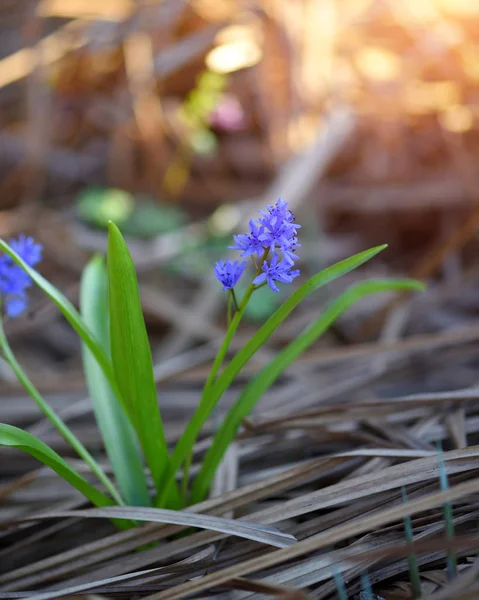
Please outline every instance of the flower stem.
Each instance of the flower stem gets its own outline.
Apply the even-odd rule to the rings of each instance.
[[[230,289],[228,293],[227,306],[227,323],[228,327],[230,326],[232,317],[232,296],[231,291]]]
[[[235,310],[238,311],[239,309],[239,307],[236,295],[234,288],[229,291],[231,291],[231,295],[233,299],[235,307]]]
[[[229,326],[222,344],[216,356],[209,374],[203,389],[202,400],[199,402],[203,401],[206,391],[213,383],[220,368],[223,362],[232,339],[238,327],[252,293],[259,287],[252,283],[248,287],[240,303],[238,304],[236,295],[234,289],[230,290],[236,309],[236,311]],[[269,252],[269,248],[266,248],[261,258],[260,264],[262,264],[267,257]],[[258,267],[254,277],[258,275],[261,269],[262,268]]]
[[[229,324],[224,340],[216,356],[209,374],[204,386],[200,401],[200,405],[204,402],[208,391],[214,382],[217,374],[225,358],[228,348],[240,322],[249,300],[256,287],[252,282],[247,289],[238,308]],[[186,503],[187,493],[187,487],[189,476],[189,470],[192,460],[192,456],[193,448],[190,448],[185,457],[183,468],[183,492]]]
[[[228,328],[222,344],[217,353],[207,379],[205,383],[200,401],[200,405],[204,402],[208,391],[214,382],[217,374],[222,365],[233,337],[238,327],[247,306],[249,300],[254,291],[260,286],[251,283],[246,290],[240,304],[238,304],[237,298],[234,289],[229,290],[228,305]],[[189,472],[192,461],[192,456],[193,448],[190,448],[186,455],[183,467],[183,492],[186,504],[187,496],[187,488],[189,477]],[[236,312],[230,321],[231,302],[231,298],[234,303]],[[260,264],[265,260],[270,250],[265,248]],[[258,275],[261,270],[258,266],[254,277]]]
[[[216,356],[209,374],[203,389],[203,397],[206,391],[212,384],[216,378],[216,376],[223,362],[232,339],[238,327],[245,310],[248,302],[255,288],[254,284],[250,284],[247,289],[238,308],[233,317],[227,331],[222,344]]]

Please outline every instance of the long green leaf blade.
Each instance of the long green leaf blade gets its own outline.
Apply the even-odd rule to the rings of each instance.
[[[61,477],[74,487],[95,505],[101,507],[112,506],[114,503],[110,498],[92,486],[79,474],[66,463],[59,455],[40,440],[29,433],[10,425],[4,424],[0,424],[0,446],[6,446],[13,447],[26,452],[53,470]]]
[[[346,259],[324,270],[312,277],[295,291],[238,352],[214,383],[189,422],[175,448],[170,460],[170,465],[164,482],[163,495],[167,494],[170,487],[173,483],[177,471],[193,445],[201,429],[212,411],[226,390],[246,363],[269,338],[279,326],[300,303],[314,291],[362,265],[387,247],[387,245],[381,245],[362,252]]]
[[[136,431],[146,460],[150,469],[157,491],[160,491],[161,480],[169,461],[167,445],[158,404],[150,346],[142,311],[135,268],[126,244],[118,228],[110,221],[109,227],[107,265],[109,285],[110,331],[111,354],[115,375],[129,415]]]
[[[141,457],[138,447],[136,434],[94,356],[83,342],[82,352],[85,374],[96,420],[120,490],[127,504],[133,506],[151,506],[151,500],[149,495]],[[108,280],[104,259],[100,256],[96,256],[87,265],[82,276],[80,292],[80,305],[84,322],[97,337],[107,353],[109,352]]]
[[[112,482],[98,463],[86,448],[63,421],[48,404],[32,383],[16,358],[8,342],[4,329],[2,320],[0,318],[0,348],[3,355],[12,369],[18,380],[40,409],[67,442],[90,468],[110,493],[112,497],[118,504],[122,504],[123,500]]]
[[[80,315],[73,305],[64,295],[39,273],[28,265],[18,254],[13,251],[5,241],[0,239],[0,249],[11,257],[16,264],[21,267],[53,302],[57,306],[74,330],[88,347],[96,359],[111,387],[116,392],[118,397],[120,397],[117,384],[111,362],[100,343],[84,323]]]
[[[292,362],[305,351],[347,310],[356,302],[369,295],[381,292],[409,290],[421,290],[425,287],[417,281],[405,279],[383,280],[362,282],[354,285],[327,306],[322,315],[298,337],[282,350],[278,354],[268,365],[264,367],[246,387],[228,413],[204,459],[202,466],[194,482],[191,497],[193,503],[200,501],[206,494],[219,464],[230,443],[234,438],[242,421],[253,409],[255,405],[261,397]]]

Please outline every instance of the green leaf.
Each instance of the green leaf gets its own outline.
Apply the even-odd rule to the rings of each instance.
[[[110,219],[115,221],[123,224],[132,215],[135,209],[135,201],[133,196],[128,192],[120,189],[110,188],[90,187],[79,194],[77,201],[77,213],[80,219],[87,223],[105,229]]]
[[[124,224],[120,225],[120,229],[124,235],[130,235],[135,237],[148,239],[164,233],[171,232],[176,230],[185,224],[186,220],[185,213],[177,206],[169,206],[152,200],[144,199],[137,202],[135,210]]]
[[[28,433],[16,427],[5,424],[0,424],[0,446],[7,446],[16,448],[26,452],[53,470],[61,477],[75,488],[95,505],[99,507],[112,506],[114,503],[110,498],[92,486],[79,474],[66,463],[59,455],[40,440]]]
[[[19,255],[14,252],[4,240],[0,240],[0,249],[11,257],[16,264],[21,267],[53,302],[59,309],[75,331],[93,354],[97,362],[101,368],[109,384],[114,391],[117,397],[123,402],[118,387],[111,362],[101,344],[85,324],[80,315],[71,302],[56,288],[34,269],[29,266]]]
[[[271,336],[274,332],[296,307],[315,290],[319,288],[362,265],[388,246],[382,245],[357,254],[334,265],[324,270],[312,277],[295,291],[238,352],[214,383],[208,390],[180,438],[170,459],[170,465],[164,482],[163,497],[167,494],[170,487],[173,483],[177,472],[185,458],[191,450],[201,429],[219,400],[246,363]],[[231,327],[237,327],[236,318],[232,322]],[[228,330],[225,340],[231,335]]]
[[[322,315],[298,337],[282,350],[278,354],[268,365],[264,367],[246,387],[229,412],[220,428],[216,434],[212,445],[206,454],[201,468],[195,480],[192,491],[191,500],[194,503],[199,501],[206,495],[217,468],[225,452],[235,436],[242,421],[253,409],[257,402],[288,366],[314,343],[349,307],[366,296],[381,292],[407,290],[420,290],[425,289],[423,285],[413,280],[383,280],[362,282],[354,285],[327,306]]]
[[[135,432],[91,351],[83,342],[82,350],[84,369],[96,420],[120,490],[127,504],[134,506],[151,506],[151,501],[149,495],[141,457],[139,451]],[[108,280],[103,257],[97,255],[87,265],[82,276],[80,292],[80,306],[85,323],[96,335],[106,352],[109,352]]]
[[[26,374],[17,360],[8,342],[4,329],[2,321],[0,317],[0,347],[3,354],[18,380],[40,409],[67,442],[84,461],[103,484],[118,504],[122,504],[123,500],[115,487],[101,467],[80,441],[43,398]]]
[[[112,360],[115,373],[128,415],[136,431],[157,490],[159,491],[162,477],[169,462],[168,450],[159,409],[149,342],[142,312],[137,280],[134,265],[126,244],[118,228],[110,221],[109,228],[107,265],[109,284],[110,334]]]
[[[214,155],[218,149],[218,143],[216,135],[205,127],[206,128],[199,128],[193,131],[192,131],[188,139],[190,148],[196,153],[200,155]]]

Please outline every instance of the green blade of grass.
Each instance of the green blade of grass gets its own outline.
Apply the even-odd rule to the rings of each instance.
[[[412,280],[388,280],[368,281],[355,284],[327,306],[319,318],[291,343],[282,350],[278,354],[269,364],[264,367],[246,387],[226,416],[224,421],[216,434],[212,445],[206,454],[201,468],[195,480],[192,491],[191,498],[192,503],[197,502],[206,495],[217,468],[226,450],[234,438],[242,421],[252,410],[257,402],[288,366],[305,351],[354,303],[369,295],[381,292],[405,290],[415,290],[424,289],[421,283]]]
[[[417,599],[421,597],[421,582],[419,569],[416,555],[412,550],[408,555],[408,563],[409,573],[412,589],[414,599]],[[414,541],[412,521],[411,516],[407,515],[403,520],[406,540],[409,547],[412,547]],[[405,505],[408,501],[406,488],[403,485],[402,490],[402,500]]]
[[[118,387],[111,362],[108,357],[101,344],[84,323],[80,315],[71,302],[56,288],[34,269],[29,266],[18,254],[13,251],[5,241],[0,239],[0,250],[4,252],[11,257],[13,261],[25,271],[31,278],[54,303],[95,357],[109,384],[119,399],[123,402]]]
[[[336,264],[324,270],[312,277],[295,291],[238,352],[203,397],[202,401],[181,436],[170,459],[170,464],[163,483],[163,497],[167,494],[174,481],[178,469],[193,446],[198,435],[211,412],[234,379],[248,361],[267,340],[296,307],[315,290],[319,288],[362,265],[387,247],[387,245],[381,245],[355,255]]]
[[[0,318],[0,348],[4,356],[18,380],[40,409],[62,436],[85,462],[102,483],[109,492],[114,500],[120,505],[124,502],[115,487],[101,467],[80,441],[43,398],[26,374],[17,360],[8,342],[3,326],[2,320]]]
[[[336,589],[338,593],[338,600],[348,600],[348,597],[343,575],[335,566],[333,573],[335,584]]]
[[[112,362],[116,378],[130,418],[137,433],[145,458],[150,469],[157,492],[161,490],[162,479],[169,462],[169,455],[158,403],[150,346],[142,311],[135,268],[127,246],[117,226],[110,222],[109,226],[107,263],[109,287],[110,337]],[[179,496],[175,494],[175,503]]]
[[[443,513],[445,525],[446,538],[451,541],[453,541],[455,536],[452,505],[450,502],[445,502],[443,508]],[[449,489],[448,477],[442,447],[441,441],[438,440],[436,444],[437,448],[438,456],[440,479],[440,486],[443,491]],[[448,556],[447,563],[449,579],[452,580],[456,576],[457,570],[457,562],[456,555],[453,549],[448,551]]]
[[[360,596],[360,600],[375,600],[377,598],[373,592],[373,590],[370,578],[367,571],[362,573],[361,574],[361,586],[362,590]]]
[[[28,433],[16,427],[5,424],[0,424],[0,446],[4,446],[13,447],[26,452],[56,472],[57,474],[74,487],[97,507],[102,507],[111,506],[115,503],[111,499],[91,485],[78,473],[67,464],[59,455],[40,440]]]
[[[134,506],[151,506],[151,500],[148,492],[147,483],[137,442],[137,436],[122,407],[106,379],[95,358],[84,342],[82,343],[82,353],[85,375],[96,420],[120,490],[127,504]],[[107,353],[109,352],[108,278],[104,261],[101,256],[96,256],[87,265],[82,276],[80,291],[80,305],[84,322],[97,337]]]

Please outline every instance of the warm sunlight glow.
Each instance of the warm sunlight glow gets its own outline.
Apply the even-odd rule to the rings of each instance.
[[[460,27],[455,24],[451,22],[442,21],[434,26],[434,30],[445,43],[450,46],[457,46],[464,42],[464,31]]]
[[[131,15],[134,7],[134,2],[131,0],[101,0],[101,2],[92,2],[92,0],[44,0],[39,4],[38,13],[42,16],[46,17],[81,18],[99,18],[117,21],[127,18]]]
[[[469,107],[462,105],[451,106],[439,115],[439,120],[443,128],[455,133],[462,133],[471,129],[474,123],[474,115]]]
[[[227,44],[247,40],[256,41],[258,35],[258,31],[253,21],[251,24],[232,25],[224,28],[216,35],[215,42],[219,45]]]
[[[190,3],[193,9],[204,19],[210,21],[221,21],[229,19],[238,11],[238,6],[235,0],[190,0]]]
[[[391,2],[390,7],[397,17],[406,25],[414,22],[425,25],[435,22],[442,17],[441,16],[439,11],[433,0],[402,0],[399,2]]]
[[[218,73],[230,73],[242,69],[253,66],[260,62],[262,56],[262,52],[258,44],[252,40],[245,39],[219,46],[210,51],[206,58],[206,63],[208,68]]]
[[[468,44],[463,46],[460,50],[463,68],[467,76],[475,81],[479,81],[479,45]]]
[[[396,79],[399,76],[401,67],[400,60],[396,55],[389,51],[379,47],[374,47],[370,46],[360,50],[356,55],[355,62],[362,73],[368,78],[380,81],[388,81]]]
[[[36,62],[40,60],[42,65],[46,66],[50,65],[63,57],[66,53],[79,45],[79,42],[74,42],[72,34],[78,33],[81,29],[82,25],[81,21],[73,21],[63,26],[53,33],[45,37],[41,40],[36,48],[24,48],[0,60],[0,87],[8,85],[25,77],[31,73],[35,67]]]
[[[211,50],[206,58],[206,63],[209,69],[218,73],[230,73],[238,70],[256,65],[262,59],[261,40],[261,30],[255,17],[249,13],[244,15],[243,22],[223,28],[217,35],[215,39],[217,47]]]
[[[440,10],[447,14],[454,15],[460,15],[464,16],[471,15],[479,15],[479,2],[476,0],[435,0],[436,3]]]
[[[287,134],[288,142],[291,150],[295,152],[301,152],[310,146],[317,139],[320,122],[318,115],[314,114],[303,114],[291,121],[288,127]]]
[[[423,114],[434,111],[446,109],[453,105],[459,104],[460,101],[458,85],[453,81],[425,82],[419,81],[412,81],[405,87],[404,98],[407,112],[411,114]]]

